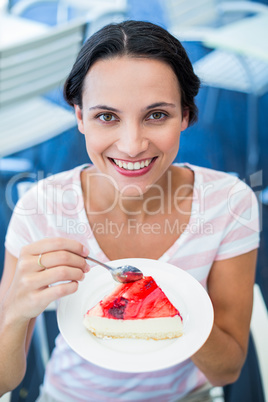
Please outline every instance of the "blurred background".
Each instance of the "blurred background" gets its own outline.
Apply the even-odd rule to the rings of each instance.
[[[268,301],[268,157],[268,112],[268,1],[185,0],[35,0],[0,0],[0,206],[0,278],[3,267],[5,234],[15,203],[31,182],[41,179],[55,173],[89,162],[84,143],[84,137],[77,130],[72,110],[65,103],[62,97],[62,84],[82,43],[87,37],[107,23],[129,19],[154,22],[166,28],[183,42],[196,72],[202,78],[202,87],[196,99],[199,110],[199,121],[182,134],[180,149],[175,162],[186,162],[235,174],[251,186],[259,201],[261,221],[261,239],[256,278],[267,307]],[[255,357],[249,353],[250,369],[246,367],[236,386],[225,388],[225,400],[234,402],[247,401],[257,402],[264,400],[258,375],[251,381],[247,381],[248,370],[257,370]],[[12,395],[12,401],[28,400],[33,402],[38,392],[39,377],[34,377],[31,370],[37,364],[34,352],[29,355],[29,374],[21,385]],[[49,339],[49,348],[53,347],[54,337],[57,332],[54,314],[47,313],[46,325],[52,329]]]

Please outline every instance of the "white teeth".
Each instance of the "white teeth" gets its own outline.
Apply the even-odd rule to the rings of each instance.
[[[123,167],[124,169],[129,170],[139,170],[145,167],[150,166],[148,165],[152,162],[152,158],[144,161],[138,162],[133,162],[135,163],[129,162],[124,162],[120,160],[114,159],[113,160],[117,166],[118,165],[121,169]]]
[[[142,167],[141,166],[140,162],[135,162],[134,165],[134,170],[138,170]]]

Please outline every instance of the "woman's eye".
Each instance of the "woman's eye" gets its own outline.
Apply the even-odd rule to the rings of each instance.
[[[115,120],[116,120],[114,116],[112,114],[108,113],[104,113],[100,115],[99,114],[98,118],[103,121],[108,122]]]
[[[166,117],[166,114],[162,112],[154,112],[147,118],[150,120],[160,120]]]

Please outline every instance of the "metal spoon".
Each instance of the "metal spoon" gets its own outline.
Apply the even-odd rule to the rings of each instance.
[[[111,274],[114,280],[118,282],[123,283],[133,282],[139,280],[143,277],[143,273],[137,268],[132,266],[126,265],[119,267],[114,268],[95,259],[87,255],[86,259],[96,263],[102,266],[108,270]]]

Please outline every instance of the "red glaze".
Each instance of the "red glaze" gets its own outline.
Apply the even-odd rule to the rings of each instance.
[[[122,319],[126,320],[168,317],[172,317],[178,314],[182,320],[178,310],[173,306],[164,293],[158,286],[152,277],[148,276],[138,281],[119,285],[111,294],[105,297],[94,307],[87,312],[87,315],[94,316],[98,316],[113,319]]]

